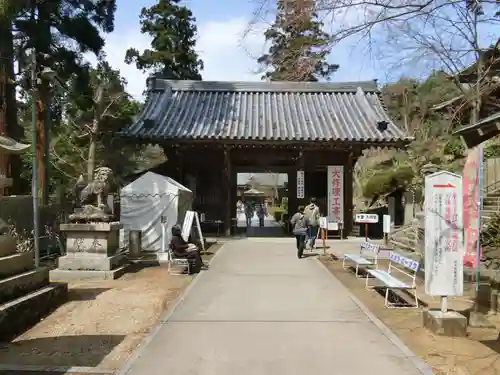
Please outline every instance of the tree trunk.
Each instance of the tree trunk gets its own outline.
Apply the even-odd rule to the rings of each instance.
[[[88,151],[87,172],[87,179],[89,182],[93,180],[94,170],[95,172],[96,158],[97,140],[97,136],[96,132],[93,131],[90,136],[89,147]],[[94,124],[96,129],[98,129],[98,124]],[[94,120],[94,123],[98,121],[99,120]]]
[[[8,136],[20,141],[24,136],[24,129],[17,124],[17,105],[15,95],[15,81],[13,58],[14,54],[13,39],[10,16],[6,13],[0,15],[0,134]],[[9,157],[8,155],[2,155],[0,169],[0,173],[7,175],[13,179],[13,183],[12,187],[8,189],[10,194],[21,194],[23,188],[21,178],[21,173],[22,165],[20,156],[13,155]],[[3,10],[7,11],[5,4]]]
[[[49,188],[49,179],[47,175],[47,166],[48,158],[45,154],[49,140],[48,137],[49,117],[50,89],[49,82],[44,79],[40,79],[37,92],[37,120],[36,124],[37,140],[36,150],[38,179],[39,182],[37,195],[43,205],[48,204]],[[37,36],[35,43],[37,55],[37,63],[38,73],[43,72],[45,60],[43,54],[50,52],[50,44],[52,37],[50,27],[48,20],[50,16],[47,11],[45,2],[38,5]]]
[[[94,170],[95,172],[96,161],[97,141],[99,134],[100,129],[99,124],[101,120],[103,115],[104,93],[104,87],[100,86],[97,89],[96,96],[94,102],[94,118],[92,123],[92,127],[90,133],[90,137],[88,154],[87,167],[87,178],[89,182],[93,180]]]

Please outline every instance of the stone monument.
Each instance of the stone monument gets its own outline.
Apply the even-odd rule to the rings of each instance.
[[[49,269],[42,267],[35,268],[33,251],[18,252],[16,240],[10,235],[8,226],[4,220],[0,219],[0,340],[5,343],[37,322],[65,300],[67,295],[67,283],[49,283]],[[20,154],[31,146],[17,142],[9,137],[0,136],[0,154]],[[0,175],[0,189],[10,187],[13,181],[5,175]]]
[[[126,263],[125,254],[119,253],[119,232],[123,225],[115,217],[107,202],[108,195],[117,192],[117,185],[111,168],[101,167],[96,169],[93,181],[86,183],[81,175],[75,187],[75,193],[77,204],[73,214],[69,215],[70,223],[61,224],[60,228],[66,235],[66,255],[59,258],[57,269],[51,271],[51,279],[58,280],[91,279],[116,279],[125,273]]]

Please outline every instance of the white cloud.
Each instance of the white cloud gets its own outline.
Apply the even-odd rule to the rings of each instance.
[[[267,25],[263,23],[255,24],[248,30],[249,21],[244,16],[223,21],[214,21],[203,23],[198,26],[198,39],[196,49],[204,63],[204,68],[202,75],[204,80],[221,81],[259,81],[263,74],[255,60],[267,50],[263,34]],[[128,81],[127,90],[135,99],[141,99],[145,86],[146,74],[136,69],[135,65],[127,65],[124,61],[125,53],[128,48],[133,47],[141,51],[149,47],[150,38],[140,32],[138,25],[126,30],[118,30],[108,36],[105,50],[108,60],[114,69],[119,69],[123,77]],[[333,76],[334,81],[363,80],[377,78],[372,65],[367,59],[366,53],[362,53],[360,49],[344,43],[333,50],[331,61],[340,64],[340,71]],[[87,56],[88,61],[95,62],[95,57]]]
[[[235,81],[251,81],[260,80],[261,73],[258,73],[259,68],[256,62],[256,57],[260,56],[264,50],[263,25],[257,25],[247,32],[248,21],[243,18],[235,18],[222,22],[209,22],[199,25],[198,30],[199,37],[196,48],[205,65],[202,74],[204,80]],[[125,53],[127,49],[132,47],[141,51],[149,47],[150,39],[147,35],[141,34],[138,26],[129,30],[119,30],[107,36],[105,51],[109,62],[113,68],[119,69],[122,75],[128,82],[127,89],[134,98],[141,99],[145,86],[146,74],[136,69],[135,65],[129,65],[124,62]],[[97,60],[92,56],[85,57],[93,63]]]
[[[259,80],[263,72],[259,72],[259,67],[255,60],[265,51],[265,43],[263,33],[265,26],[261,24],[255,25],[248,30],[248,20],[244,18],[235,18],[224,22],[208,22],[199,26],[199,38],[197,44],[197,50],[204,63],[203,80],[210,80],[239,81],[252,81]]]

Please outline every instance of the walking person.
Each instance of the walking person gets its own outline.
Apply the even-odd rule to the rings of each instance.
[[[293,233],[296,239],[297,255],[299,259],[302,258],[303,253],[305,246],[305,242],[307,231],[308,225],[308,221],[304,214],[304,206],[299,206],[297,211],[291,218],[290,222],[293,228]]]
[[[264,224],[265,212],[263,204],[259,204],[257,208],[257,214],[259,221],[259,225],[260,227],[264,227]]]
[[[320,213],[319,208],[316,204],[316,197],[311,197],[309,205],[306,206],[304,210],[304,214],[308,221],[308,228],[306,242],[306,247],[309,239],[310,241],[310,250],[314,249],[315,243],[317,237],[320,218]]]
[[[253,208],[251,204],[252,203],[248,201],[246,202],[245,203],[245,207],[246,225],[247,227],[251,227],[251,223],[253,215]]]

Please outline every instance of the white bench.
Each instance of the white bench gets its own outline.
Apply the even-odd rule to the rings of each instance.
[[[356,278],[360,278],[359,275],[359,267],[362,266],[368,267],[369,266],[377,266],[377,262],[378,256],[380,249],[380,245],[367,242],[363,242],[360,246],[360,250],[359,254],[343,254],[343,269],[346,269],[346,261],[349,260],[355,264],[355,274]]]
[[[185,267],[187,267],[188,274],[190,273],[191,269],[190,262],[185,258],[176,258],[173,253],[173,252],[169,245],[167,252],[168,252],[168,273],[172,275],[182,275]],[[173,266],[178,266],[174,268]],[[182,267],[182,272],[181,270]]]
[[[382,287],[386,289],[385,298],[385,306],[389,308],[400,307],[407,307],[418,308],[418,300],[416,288],[416,277],[419,266],[419,262],[403,256],[395,252],[391,252],[389,255],[389,263],[387,271],[379,269],[371,269],[367,270],[366,279],[366,289],[372,289],[376,286],[369,286],[369,274],[384,284]],[[390,303],[388,299],[390,290],[398,290],[413,290],[414,292],[415,305],[409,306],[399,306],[398,304]],[[396,271],[398,276],[405,279],[404,281],[394,275]]]

